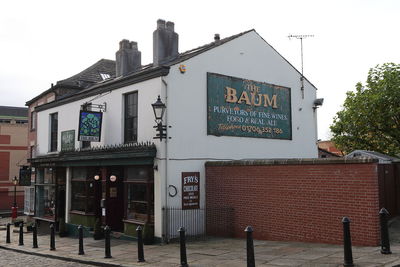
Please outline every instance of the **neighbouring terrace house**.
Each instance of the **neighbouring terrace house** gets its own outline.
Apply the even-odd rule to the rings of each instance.
[[[22,211],[24,198],[23,188],[17,183],[16,189],[14,187],[14,179],[19,177],[20,168],[27,166],[27,143],[28,125],[27,108],[21,107],[0,106],[0,212],[10,213],[15,199],[16,205]],[[14,199],[14,188],[16,192]]]
[[[174,29],[174,23],[157,20],[157,28],[153,34],[153,63],[146,65],[141,64],[141,53],[136,42],[122,40],[116,53],[115,76],[92,84],[87,88],[37,107],[33,110],[36,115],[36,153],[29,159],[35,170],[35,189],[36,195],[35,218],[40,221],[58,222],[65,219],[67,225],[81,224],[92,228],[97,221],[110,226],[112,230],[134,237],[137,225],[145,226],[158,239],[165,239],[183,223],[196,224],[198,233],[205,230],[204,213],[196,213],[205,208],[205,162],[250,159],[283,158],[317,158],[317,115],[316,88],[253,29],[222,39],[216,34],[212,42],[180,54],[178,48],[178,35]],[[155,128],[152,104],[167,106],[159,126]],[[170,207],[185,211],[187,215],[178,223],[165,213]],[[163,138],[154,140],[158,133]]]

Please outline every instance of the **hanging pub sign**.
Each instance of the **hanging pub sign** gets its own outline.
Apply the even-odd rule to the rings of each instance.
[[[291,112],[291,95],[290,88],[276,85],[233,77],[212,73],[207,73],[207,135],[224,136],[253,137],[292,140]]]
[[[21,186],[30,186],[31,184],[31,169],[27,166],[23,166],[19,171],[19,179],[18,179],[20,187]]]
[[[200,207],[200,173],[198,172],[182,172],[182,209],[199,209]]]
[[[80,110],[79,124],[78,141],[83,141],[100,142],[101,134],[102,119],[103,113],[101,112],[92,111],[88,111]]]
[[[75,148],[75,130],[69,130],[67,131],[62,131],[61,134],[61,150],[63,151],[67,151],[74,150]]]

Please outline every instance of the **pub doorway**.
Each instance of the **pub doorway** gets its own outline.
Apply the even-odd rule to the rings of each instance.
[[[124,228],[123,220],[124,212],[124,200],[123,179],[124,171],[123,167],[119,166],[112,166],[107,168],[106,184],[105,188],[106,190],[106,224],[110,227],[112,231],[123,232]]]

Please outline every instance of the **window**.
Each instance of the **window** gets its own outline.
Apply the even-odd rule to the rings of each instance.
[[[138,94],[139,93],[135,92],[134,93],[130,93],[125,95],[125,100],[124,131],[124,139],[125,143],[136,142],[137,140],[138,109]]]
[[[77,211],[88,213],[94,213],[94,181],[91,175],[90,176],[91,171],[88,171],[88,167],[74,167],[72,173],[72,177],[71,182],[72,186],[71,203],[71,209]]]
[[[139,221],[143,222],[154,223],[154,181],[153,170],[152,166],[144,166],[140,167],[137,166],[133,167],[126,167],[126,173],[125,186],[127,194],[126,202],[126,219],[129,220]]]
[[[31,130],[35,130],[36,126],[36,112],[31,112]]]
[[[55,194],[55,184],[54,173],[55,173],[53,168],[38,168],[36,174],[37,172],[35,188],[36,192],[35,194],[36,198],[35,205],[35,215],[39,217],[46,218],[54,220],[55,216],[55,201],[56,203]]]
[[[110,74],[104,73],[100,73],[100,75],[103,81],[109,79],[110,79],[111,75],[110,77]]]
[[[50,152],[57,151],[57,147],[58,143],[57,144],[58,134],[58,113],[52,113],[54,114],[50,114]]]

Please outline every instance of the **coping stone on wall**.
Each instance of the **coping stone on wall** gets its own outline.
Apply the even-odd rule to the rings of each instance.
[[[366,158],[354,158],[350,159],[342,158],[295,158],[293,159],[255,159],[243,160],[221,161],[209,161],[205,163],[205,166],[251,166],[274,165],[309,165],[330,164],[350,164],[373,163],[378,163],[378,159]]]

